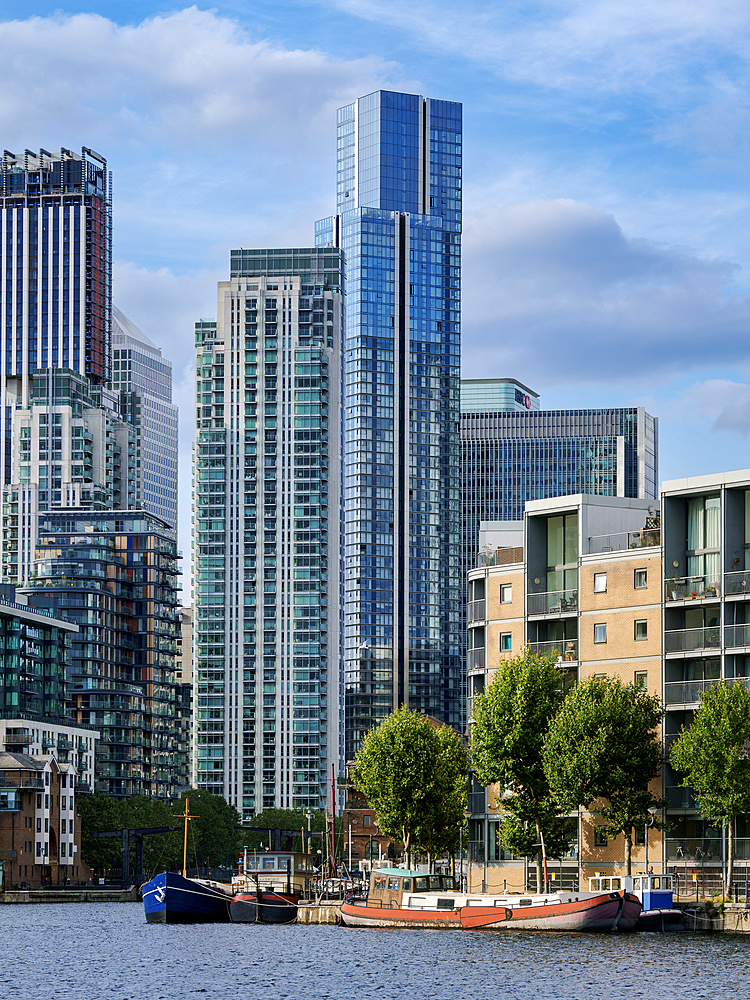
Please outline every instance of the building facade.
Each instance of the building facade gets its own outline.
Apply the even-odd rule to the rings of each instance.
[[[162,353],[117,307],[113,307],[112,339],[113,357],[113,389],[120,394],[120,414],[135,430],[135,494],[133,506],[157,515],[173,527],[177,528],[178,486],[178,408],[172,404],[172,363]]]
[[[565,686],[592,677],[611,677],[644,687],[650,694],[661,695],[662,669],[660,528],[657,505],[646,500],[577,495],[527,503],[523,547],[501,548],[478,560],[478,565],[469,571],[467,675],[469,686],[468,715],[471,720],[474,697],[485,691],[500,663],[525,649],[556,656]],[[523,891],[536,878],[533,864],[506,856],[499,839],[502,813],[498,788],[483,789],[473,778],[470,793],[469,848],[470,852],[469,891],[481,889]],[[593,812],[583,810],[569,818],[572,847],[568,856],[551,862],[557,884],[588,886],[588,877],[599,872],[621,874],[624,857],[624,837],[607,841],[600,828],[603,821]],[[660,831],[649,831],[649,864],[662,865],[666,859]],[[633,865],[645,863],[645,831],[635,830]],[[661,778],[653,782],[654,795],[661,796]]]
[[[121,418],[118,395],[104,386],[93,387],[89,379],[69,369],[36,371],[31,380],[31,392],[28,405],[13,412],[12,470],[11,481],[3,490],[2,580],[21,587],[29,582],[35,556],[39,514],[58,509],[118,510],[136,506],[136,430]]]
[[[80,859],[81,823],[76,804],[80,788],[74,765],[60,762],[53,756],[0,751],[0,888],[7,890],[23,886],[34,888],[69,884],[75,880],[88,879],[90,872]]]
[[[340,593],[342,409],[343,256],[339,248],[232,251],[230,281],[219,283],[217,320],[196,323],[196,420],[194,516],[194,689],[196,786],[223,795],[247,820],[267,807],[324,809],[332,765],[340,767]]]
[[[193,708],[193,671],[192,652],[194,613],[192,607],[182,607],[179,611],[180,628],[176,638],[176,674],[177,694],[181,733],[179,744],[180,763],[179,770],[179,784],[181,788],[193,787],[195,782],[194,773]]]
[[[156,517],[142,512],[114,511],[87,512],[72,510],[40,515],[38,543],[32,585],[21,592],[31,607],[48,610],[79,625],[71,640],[67,695],[75,721],[95,728],[101,734],[96,756],[95,790],[117,797],[136,795],[171,798],[179,779],[178,750],[180,727],[176,695],[175,659],[178,628],[176,576],[177,549],[174,529]]]
[[[77,624],[23,604],[21,595],[17,596],[13,587],[3,585],[0,589],[0,744],[4,750],[36,756],[42,754],[54,756],[60,764],[69,764],[75,767],[79,792],[89,791],[93,788],[95,742],[100,734],[91,727],[77,724],[70,712],[67,670],[72,635],[78,632]]]
[[[540,407],[540,398],[538,393],[513,378],[494,378],[492,379],[462,379],[460,383],[461,414],[472,413],[517,412],[539,411]]]
[[[461,641],[459,376],[460,357],[462,105],[379,90],[338,111],[337,215],[316,223],[316,245],[343,247],[347,261],[344,640],[346,759],[351,759],[367,732],[401,704],[459,727],[462,718]]]
[[[12,413],[17,404],[27,407],[31,388],[29,377],[36,369],[66,368],[87,376],[94,386],[109,382],[111,371],[111,191],[106,159],[85,146],[79,154],[65,148],[54,154],[43,149],[16,154],[4,151],[0,165],[0,316],[2,331],[0,342],[0,397],[3,409],[3,432],[0,436],[0,477],[4,485],[11,482]]]

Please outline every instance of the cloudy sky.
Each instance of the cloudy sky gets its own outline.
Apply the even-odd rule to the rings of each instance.
[[[7,150],[91,146],[107,157],[114,175],[115,302],[174,361],[176,398],[182,410],[181,548],[189,550],[192,411],[192,324],[197,317],[215,315],[215,282],[226,276],[231,247],[310,245],[315,221],[334,207],[335,108],[379,87],[464,102],[464,376],[515,376],[541,393],[543,407],[645,404],[661,421],[662,479],[748,467],[750,416],[750,6],[740,0],[528,0],[441,2],[374,0],[262,0],[187,7],[129,0],[89,6],[76,0],[3,0],[0,4],[0,141]]]

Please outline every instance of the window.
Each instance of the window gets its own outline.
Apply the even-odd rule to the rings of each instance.
[[[512,584],[505,584],[501,585],[500,592],[500,597],[501,603],[511,603],[512,599]]]
[[[606,680],[608,674],[604,673],[596,673],[592,676],[594,680],[599,681]]]
[[[371,816],[366,814],[363,818],[363,825],[366,826],[371,826]]]
[[[634,623],[634,637],[636,641],[647,640],[647,626],[648,624],[646,620],[636,620]]]
[[[634,572],[634,589],[645,589],[647,586],[647,569],[636,569]]]
[[[646,690],[648,686],[648,675],[647,671],[636,671],[634,674],[634,683],[636,687],[641,689]]]
[[[607,643],[607,625],[604,623],[594,625],[594,643]]]
[[[607,575],[605,571],[604,573],[594,573],[594,593],[607,593]]]
[[[602,847],[607,845],[607,837],[603,827],[597,826],[594,831],[594,844],[598,847]]]
[[[510,651],[512,647],[511,642],[511,633],[501,633],[500,638],[500,651]]]
[[[66,844],[65,842],[61,842],[60,847],[60,856],[65,858],[66,854]]]

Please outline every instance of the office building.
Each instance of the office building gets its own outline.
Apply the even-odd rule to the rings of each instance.
[[[0,298],[0,398],[3,409],[3,425],[0,437],[0,482],[11,483],[12,413],[17,405],[27,408],[31,389],[30,376],[36,369],[70,369],[87,377],[94,386],[109,382],[111,363],[111,194],[106,159],[85,146],[79,154],[64,148],[54,154],[43,149],[14,154],[4,150],[0,164]]]
[[[178,621],[176,536],[173,528],[147,512],[70,510],[40,514],[34,575],[30,586],[21,591],[31,608],[44,609],[79,624],[71,638],[67,696],[76,722],[94,727],[101,735],[96,756],[95,790],[117,797],[136,795],[167,799],[173,796],[179,778],[178,747],[180,727],[176,701],[175,657]]]
[[[120,418],[118,396],[106,387],[93,387],[88,379],[70,370],[50,369],[33,374],[28,405],[13,412],[12,472],[11,483],[3,488],[2,580],[20,586],[28,583],[32,572],[38,533],[38,515],[52,510],[75,508],[94,510],[121,509],[136,506],[136,433],[134,427]]]
[[[135,496],[133,506],[154,514],[176,528],[177,524],[178,470],[178,408],[172,404],[172,362],[162,357],[162,352],[116,307],[112,309],[113,389],[120,394],[121,415],[135,430]]]
[[[196,786],[221,794],[248,819],[268,807],[324,809],[333,766],[340,765],[340,566],[341,522],[343,255],[337,248],[283,250],[238,250],[231,253],[231,279],[218,284],[217,320],[196,322],[196,437],[194,467],[194,693]]]
[[[527,502],[522,542],[484,551],[468,574],[469,583],[467,672],[469,685],[468,714],[471,719],[475,697],[484,692],[503,660],[527,650],[556,657],[564,686],[593,677],[612,677],[641,685],[652,694],[662,694],[661,579],[661,534],[656,501],[581,494]],[[473,777],[469,797],[469,891],[523,891],[533,886],[535,866],[505,853],[500,840],[502,789],[482,788]],[[606,840],[599,815],[585,809],[569,817],[571,847],[567,856],[550,862],[557,886],[588,888],[588,878],[596,873],[623,874],[624,837]],[[649,832],[648,862],[661,867],[667,858],[660,830]],[[633,864],[645,863],[644,829],[634,831]],[[661,797],[661,777],[652,783],[654,795]]]
[[[38,889],[47,886],[62,886],[75,880],[88,880],[90,872],[80,859],[81,821],[77,808],[77,797],[81,790],[75,768],[51,756],[0,751],[0,885],[5,891],[22,886]]]
[[[513,378],[493,378],[491,379],[462,379],[460,383],[461,401],[461,414],[471,413],[516,412],[538,411],[540,407],[540,398],[538,393]]]
[[[344,604],[345,754],[350,760],[367,732],[401,704],[460,728],[462,716],[461,641],[459,372],[460,358],[462,105],[380,90],[338,110],[337,214],[316,224],[316,245],[343,247],[347,269],[346,357],[346,495]]]
[[[52,756],[61,764],[70,764],[75,770],[79,792],[90,791],[93,787],[95,742],[99,734],[93,727],[77,724],[70,711],[67,678],[67,667],[71,636],[78,632],[78,625],[68,620],[53,616],[50,612],[27,606],[12,586],[2,585],[0,589],[0,746],[6,751],[23,754]]]

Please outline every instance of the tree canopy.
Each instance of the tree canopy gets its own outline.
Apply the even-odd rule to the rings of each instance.
[[[731,894],[734,857],[734,822],[737,815],[750,812],[750,692],[738,679],[734,684],[716,684],[709,687],[701,694],[700,705],[691,724],[684,728],[671,750],[671,762],[674,769],[685,774],[682,786],[690,786],[695,790],[701,815],[710,822],[726,821],[728,825],[728,858],[726,891]]]
[[[542,755],[545,733],[563,701],[563,678],[553,659],[526,650],[519,655],[502,661],[485,693],[477,696],[474,703],[471,750],[472,767],[483,785],[500,785],[504,817],[501,827],[501,835],[505,848],[516,856],[537,857],[537,885],[542,886],[542,857],[536,845],[544,844],[547,856],[560,857],[566,852],[569,842],[542,764]]]
[[[415,844],[420,843],[428,852],[443,849],[449,836],[447,829],[453,823],[462,823],[465,805],[467,764],[466,753],[459,735],[444,727],[436,727],[425,717],[404,707],[392,714],[366,736],[361,749],[357,754],[352,779],[355,787],[365,795],[376,813],[379,826],[385,835],[402,842],[407,856]],[[460,817],[456,806],[461,799]]]
[[[607,798],[607,804],[599,808],[609,836],[625,835],[625,868],[630,875],[633,827],[649,822],[650,810],[662,807],[664,802],[649,791],[649,783],[660,774],[662,759],[661,745],[656,733],[664,713],[659,699],[635,684],[622,684],[619,680],[591,678],[571,690],[550,726],[544,741],[543,759],[544,771],[552,793],[562,809],[569,811],[591,805],[596,799]]]

